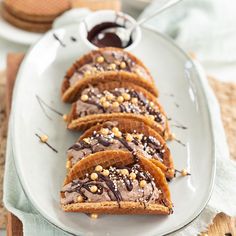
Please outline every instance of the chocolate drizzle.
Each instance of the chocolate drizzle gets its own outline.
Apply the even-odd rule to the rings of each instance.
[[[91,87],[87,89],[86,90],[83,94],[87,94],[90,98],[86,101],[84,101],[78,100],[81,102],[94,105],[98,108],[98,112],[97,110],[96,113],[110,113],[115,112],[115,113],[119,112],[124,113],[132,113],[144,115],[149,115],[153,116],[155,121],[163,125],[165,122],[165,118],[161,113],[158,106],[154,104],[154,108],[150,105],[150,101],[148,101],[142,93],[134,91],[135,90],[130,89],[118,88],[110,91],[106,91],[100,92],[99,90],[95,92],[94,93],[95,88]],[[137,104],[132,104],[131,100],[127,100],[120,104],[119,105],[119,110],[121,111],[117,111],[113,108],[109,106],[110,107],[106,108],[105,109],[103,105],[99,103],[99,98],[102,97],[106,97],[107,93],[111,94],[115,97],[123,96],[121,94],[125,93],[129,94],[131,98],[135,98],[139,99]],[[80,107],[82,107],[78,105],[77,107],[78,113],[77,111],[76,117],[81,117],[85,115],[89,115],[90,114],[86,111],[81,112]]]
[[[130,152],[131,152],[135,163],[138,163],[138,157],[135,146],[138,146],[141,144],[143,148],[143,151],[152,156],[152,158],[158,159],[158,160],[162,162],[163,160],[164,149],[160,142],[153,137],[151,136],[143,136],[140,140],[135,137],[134,137],[131,142],[136,145],[132,147],[126,139],[126,134],[123,133],[121,137],[117,137],[113,135],[111,130],[108,132],[110,132],[107,137],[103,135],[96,132],[95,132],[89,137],[89,141],[87,143],[83,140],[78,141],[78,142],[69,148],[68,150],[83,151],[83,149],[87,149],[91,150],[91,153],[104,150],[113,144],[113,140],[117,140],[120,144]],[[90,152],[87,155],[86,152],[83,152],[83,156],[79,160],[82,158],[87,156]],[[93,144],[91,144],[92,140],[96,140],[98,141]],[[101,148],[97,148],[99,144],[102,144]],[[77,154],[71,154],[73,155],[71,156],[75,155]]]
[[[58,41],[62,47],[66,47],[65,43],[54,33],[53,34],[54,39]]]
[[[64,116],[63,115],[62,113],[58,111],[54,108],[49,105],[41,98],[37,95],[36,94],[36,98],[40,106],[46,117],[50,120],[52,120],[52,119],[48,114],[46,111],[45,107],[47,107],[47,108],[55,113],[60,116]]]

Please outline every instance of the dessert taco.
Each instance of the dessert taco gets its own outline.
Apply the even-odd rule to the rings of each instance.
[[[62,100],[65,102],[72,102],[76,100],[80,94],[83,89],[89,85],[87,84],[95,85],[102,82],[117,81],[124,81],[136,84],[144,88],[149,91],[157,97],[157,91],[154,85],[152,76],[148,70],[145,66],[140,60],[130,53],[121,49],[108,47],[109,48],[102,48],[91,52],[85,55],[75,62],[72,66],[67,72],[63,81],[62,88]]]
[[[133,89],[129,89],[125,84],[124,87],[118,87],[114,88],[114,83],[107,83],[106,85],[101,84],[97,87],[93,87],[91,86],[83,90],[80,98],[76,102],[72,104],[71,112],[68,116],[68,128],[72,130],[84,130],[99,122],[103,122],[111,119],[122,118],[126,119],[129,118],[133,121],[140,121],[151,127],[162,135],[164,139],[168,139],[170,135],[170,132],[167,118],[161,105],[157,101],[155,97],[144,89],[137,86]]]
[[[125,119],[120,118],[113,121],[108,121],[97,125],[92,127],[85,132],[74,145],[69,148],[67,154],[67,169],[69,170],[79,161],[87,157],[93,153],[109,150],[120,150],[127,151],[132,153],[135,152],[150,160],[154,164],[160,168],[164,173],[167,179],[169,180],[173,178],[175,173],[174,168],[173,160],[170,151],[167,146],[163,138],[154,130],[143,123],[138,121],[129,122]]]
[[[77,163],[70,171],[65,180],[64,185],[61,191],[61,206],[64,211],[69,212],[97,213],[102,214],[168,214],[172,213],[172,206],[168,184],[162,171],[151,162],[144,158],[137,155],[134,157],[131,153],[122,151],[107,151],[95,153]]]

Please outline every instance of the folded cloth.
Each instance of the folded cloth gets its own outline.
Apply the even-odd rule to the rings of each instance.
[[[213,93],[206,80],[204,74],[201,78],[202,82],[209,104],[210,111],[212,116],[212,121],[214,129],[214,134],[216,147],[217,171],[215,184],[213,194],[207,206],[198,218],[189,225],[174,235],[183,236],[196,235],[203,230],[211,223],[214,216],[219,212],[224,212],[229,215],[232,216],[236,215],[236,188],[234,188],[236,180],[236,164],[229,159],[229,154],[223,127],[221,119],[219,106]],[[24,235],[34,236],[39,235],[45,235],[43,236],[52,235],[63,236],[68,234],[56,228],[41,217],[33,207],[27,198],[20,184],[14,165],[14,159],[11,148],[11,142],[10,138],[11,134],[11,120],[9,123],[9,131],[7,147],[6,168],[4,180],[4,203],[7,209],[17,216],[22,221],[23,225]],[[201,2],[207,2],[202,0]],[[199,69],[201,71],[200,66]]]
[[[236,43],[235,45],[236,37],[236,16],[235,11],[236,5],[234,1],[210,0],[183,0],[183,1],[160,15],[155,17],[146,23],[146,25],[150,25],[155,27],[159,31],[167,34],[174,38],[177,44],[178,44],[187,51],[192,51],[197,54],[197,58],[199,58],[201,62],[207,63],[211,63],[215,62],[220,63],[224,63],[235,62],[236,58]],[[150,14],[158,7],[168,0],[155,0],[144,10],[140,16],[141,18]]]

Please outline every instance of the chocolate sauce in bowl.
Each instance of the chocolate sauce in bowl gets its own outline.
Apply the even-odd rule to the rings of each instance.
[[[120,27],[124,28],[125,27],[121,25],[114,22],[103,22],[103,23],[96,25],[88,32],[87,39],[93,44],[100,48],[103,47],[111,47],[124,48],[122,45],[122,41],[118,35],[112,32],[102,32],[107,29],[116,27]],[[132,38],[131,38],[127,46],[125,47],[127,47],[133,42]]]

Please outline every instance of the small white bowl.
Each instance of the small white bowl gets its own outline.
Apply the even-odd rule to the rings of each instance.
[[[111,10],[102,10],[100,11],[96,11],[92,13],[91,13],[80,23],[79,27],[79,31],[80,37],[83,43],[91,50],[98,49],[98,47],[91,43],[87,38],[88,32],[95,26],[102,23],[107,22],[114,22],[123,26],[123,25],[127,28],[131,27],[136,23],[135,19],[128,15],[122,12],[118,12]],[[137,46],[141,39],[141,32],[140,27],[138,27],[133,31],[132,36],[133,42],[129,46],[124,49],[130,51],[131,51]]]

